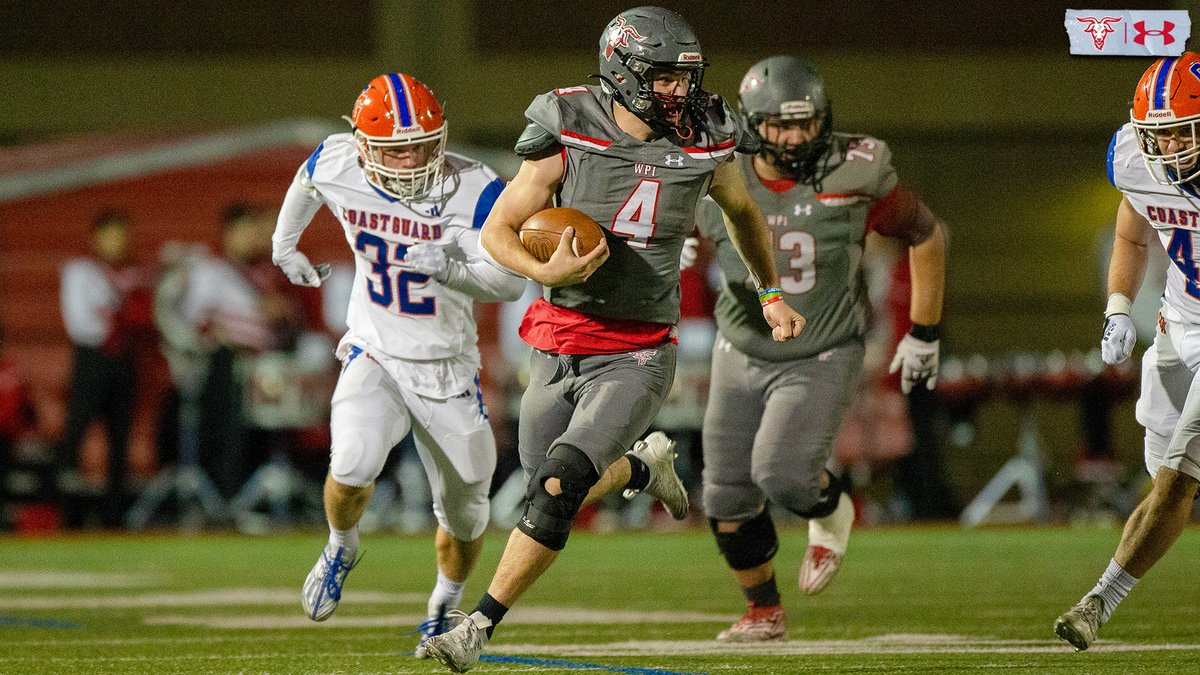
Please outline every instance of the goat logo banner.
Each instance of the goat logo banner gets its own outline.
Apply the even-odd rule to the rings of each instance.
[[[1185,45],[1190,35],[1191,26],[1189,13],[1185,10],[1157,11],[1067,9],[1064,23],[1070,42],[1070,53],[1075,55],[1124,56],[1178,56],[1186,49]]]

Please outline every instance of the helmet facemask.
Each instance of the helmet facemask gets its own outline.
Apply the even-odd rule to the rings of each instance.
[[[816,183],[819,175],[823,173],[822,165],[828,161],[833,135],[831,103],[827,103],[822,109],[814,110],[809,102],[800,101],[792,103],[809,103],[807,108],[771,115],[759,113],[747,113],[743,110],[749,127],[761,146],[761,153],[779,171],[801,183]],[[810,128],[817,127],[809,139],[798,143],[780,143],[769,139],[770,134],[763,134],[763,127],[794,121],[808,121]]]
[[[619,57],[638,84],[636,94],[629,100],[624,100],[618,87],[608,87],[614,96],[632,113],[647,124],[658,134],[673,133],[685,140],[694,135],[693,127],[703,119],[703,112],[710,95],[701,88],[703,76],[707,63],[703,61],[686,64],[675,63],[649,62],[635,56],[624,54]],[[690,74],[686,92],[682,95],[655,92],[653,83],[657,74],[682,72]],[[614,78],[625,77],[618,73],[611,73]]]
[[[445,145],[448,123],[443,123],[441,127],[431,132],[416,133],[406,138],[381,138],[369,136],[357,129],[353,133],[358,146],[361,165],[368,181],[391,197],[404,201],[419,201],[429,196],[432,191],[441,181],[445,159]],[[384,151],[409,149],[422,163],[410,168],[400,168],[390,167],[385,164]]]
[[[1185,52],[1177,57],[1163,57],[1147,68],[1137,86],[1130,112],[1131,125],[1134,129],[1145,165],[1153,180],[1162,185],[1180,185],[1200,180],[1200,151],[1197,125],[1200,121],[1200,55],[1193,52]],[[1171,144],[1180,149],[1168,153]]]
[[[1162,185],[1177,185],[1191,182],[1200,176],[1200,130],[1196,127],[1200,120],[1194,117],[1183,121],[1175,119],[1152,122],[1132,118],[1131,122],[1136,132],[1139,143],[1139,148],[1148,171],[1156,182]],[[1174,130],[1184,148],[1173,153],[1164,153],[1159,141],[1159,135]]]
[[[403,201],[419,201],[428,197],[441,181],[445,158],[445,146],[448,126],[439,103],[431,90],[419,81],[404,73],[391,73],[375,77],[359,95],[349,120],[353,128],[361,167],[368,182],[387,196]],[[396,157],[407,152],[407,157]]]

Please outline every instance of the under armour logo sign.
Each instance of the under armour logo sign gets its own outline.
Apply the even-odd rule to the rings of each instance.
[[[669,167],[682,167],[684,163],[684,155],[669,154],[664,157],[664,164]]]
[[[807,216],[811,215],[812,209],[812,204],[796,204],[794,207],[794,215],[797,216],[803,215]]]
[[[1116,30],[1111,24],[1122,21],[1122,17],[1113,17],[1109,16],[1098,18],[1097,17],[1077,17],[1078,22],[1087,24],[1083,31],[1088,33],[1092,36],[1093,42],[1097,50],[1102,50],[1107,37]]]
[[[631,354],[638,362],[639,366],[644,366],[651,358],[657,354],[657,350],[641,350]]]
[[[1136,33],[1133,40],[1136,44],[1144,46],[1146,37],[1151,36],[1161,37],[1163,45],[1169,45],[1175,42],[1175,38],[1172,34],[1175,24],[1169,21],[1164,21],[1162,29],[1156,30],[1149,30],[1145,28],[1145,21],[1138,21],[1132,25]]]

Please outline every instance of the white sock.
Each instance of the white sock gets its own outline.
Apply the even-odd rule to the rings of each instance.
[[[458,609],[461,603],[466,582],[457,582],[449,579],[439,570],[436,584],[428,603],[427,609],[429,619],[437,616],[440,607],[444,604],[446,610]]]
[[[346,530],[339,530],[330,525],[330,531],[329,544],[334,548],[343,547],[347,553],[352,553],[356,552],[360,544],[359,535],[359,527],[356,525]]]
[[[1089,595],[1099,595],[1103,601],[1102,622],[1107,622],[1115,609],[1129,593],[1138,580],[1127,572],[1113,559],[1110,563]]]

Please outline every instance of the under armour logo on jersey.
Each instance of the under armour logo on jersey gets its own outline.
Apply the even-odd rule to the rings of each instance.
[[[640,350],[642,351],[634,352],[631,354],[638,362],[640,366],[644,366],[651,358],[657,354],[657,350]]]
[[[682,167],[684,163],[684,155],[669,154],[664,157],[664,164],[669,167]]]
[[[794,215],[798,216],[802,215],[807,216],[811,215],[812,209],[812,203],[807,203],[805,204],[796,204],[794,207]]]

